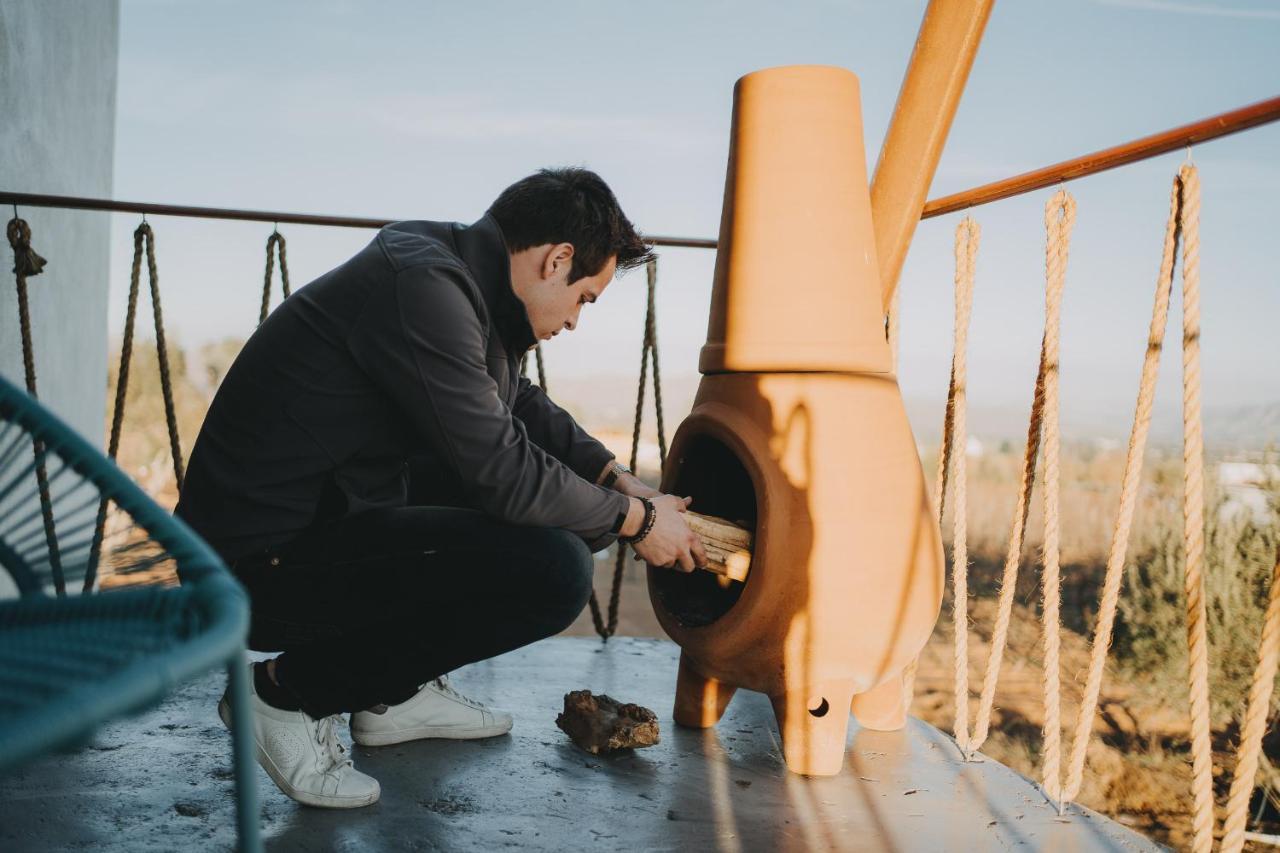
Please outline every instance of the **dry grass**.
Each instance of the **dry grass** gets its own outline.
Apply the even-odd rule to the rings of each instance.
[[[1181,572],[1181,459],[1149,450],[1129,552],[1118,623],[1080,801],[1166,843],[1184,847],[1189,837],[1190,780],[1186,707],[1186,649]],[[1225,803],[1242,705],[1256,657],[1262,614],[1278,539],[1276,516],[1280,489],[1273,489],[1271,517],[1225,514],[1220,495],[1211,495],[1206,549],[1216,776],[1219,808]],[[1110,540],[1124,459],[1123,452],[1066,447],[1061,469],[1064,719],[1073,720],[1088,658],[1088,643]],[[1033,778],[1039,777],[1042,722],[1038,575],[1042,522],[1039,490],[1034,494],[1010,640],[1002,672],[991,735],[982,752]],[[999,576],[1015,500],[1021,447],[1007,447],[969,460],[968,515],[971,567],[970,664],[973,709],[985,664]],[[120,464],[165,506],[177,502],[153,345],[135,347]],[[226,341],[186,355],[173,345],[176,408],[185,453],[189,453],[213,390],[238,350],[238,342]],[[951,605],[949,601],[922,662],[914,713],[949,732],[953,724]],[[1280,830],[1280,775],[1269,762],[1280,762],[1280,736],[1269,736],[1259,783],[1269,803],[1260,831]],[[657,632],[638,572],[629,572],[620,623],[624,633]],[[601,436],[624,457],[629,452],[630,432]],[[656,465],[656,448],[642,450],[642,470]],[[590,632],[585,616],[573,630]],[[602,584],[610,562],[600,564]],[[109,394],[116,388],[113,365]]]
[[[1185,607],[1182,572],[1181,459],[1150,452],[1128,555],[1115,635],[1080,802],[1123,821],[1160,840],[1182,848],[1190,839],[1190,808]],[[1265,601],[1277,552],[1280,489],[1269,483],[1270,513],[1235,512],[1223,496],[1212,491],[1207,499],[1205,571],[1210,639],[1210,689],[1214,721],[1215,779],[1219,810],[1225,805],[1243,705],[1256,660]],[[1073,725],[1088,663],[1091,634],[1114,523],[1123,458],[1122,452],[1097,453],[1077,448],[1063,455],[1061,497],[1064,625],[1062,661],[1064,719]],[[1038,574],[1041,545],[1041,496],[1037,491],[1018,586],[1014,617],[990,738],[982,751],[1032,778],[1040,778],[1043,702]],[[1012,450],[970,460],[969,501],[971,600],[970,678],[973,715],[988,653],[999,579],[1016,493],[1020,457]],[[914,713],[948,731],[954,721],[952,603],[949,599],[922,664]],[[1258,782],[1268,801],[1261,830],[1275,832],[1280,790],[1274,770],[1266,760]],[[1272,736],[1264,748],[1270,762],[1280,755],[1280,740]],[[1273,694],[1272,723],[1278,708]]]

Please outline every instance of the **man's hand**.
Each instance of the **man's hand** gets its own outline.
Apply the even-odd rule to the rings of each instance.
[[[666,568],[674,568],[686,573],[707,565],[707,557],[700,537],[691,531],[682,515],[692,502],[692,498],[660,494],[651,499],[656,512],[655,522],[652,529],[644,539],[632,545],[638,557],[655,566]]]

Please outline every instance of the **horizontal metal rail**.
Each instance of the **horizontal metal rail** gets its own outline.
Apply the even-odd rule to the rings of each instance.
[[[234,209],[135,202],[93,198],[0,191],[0,204],[76,209],[186,217],[339,227],[378,229],[398,220],[284,212]],[[716,241],[711,239],[658,236],[645,236],[644,241],[655,246],[705,248],[716,248]]]
[[[1087,176],[1272,122],[1280,120],[1280,96],[1176,128],[1128,142],[1056,164],[927,202],[921,218],[929,218],[1007,198]],[[397,220],[160,204],[65,196],[0,191],[0,204],[5,204],[217,219],[358,228],[380,228]],[[716,239],[646,235],[644,240],[653,246],[715,249]]]

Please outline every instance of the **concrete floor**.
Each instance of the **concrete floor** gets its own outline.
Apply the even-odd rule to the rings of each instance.
[[[477,698],[515,711],[512,735],[480,742],[430,742],[355,751],[356,765],[381,780],[382,799],[372,807],[347,813],[303,808],[281,795],[264,773],[258,772],[267,847],[273,850],[493,850],[505,847],[544,850],[1008,850],[1159,850],[1157,845],[1104,817],[1073,807],[1063,820],[1029,781],[993,761],[964,764],[948,737],[917,720],[896,734],[851,729],[845,772],[834,779],[804,779],[785,772],[770,707],[763,696],[740,692],[717,730],[702,732],[677,729],[669,720],[678,649],[667,641],[619,637],[603,648],[597,639],[557,638],[456,673],[454,684]],[[235,844],[228,740],[213,710],[224,679],[216,673],[180,690],[155,711],[104,727],[91,746],[76,754],[50,758],[0,781],[0,850],[155,851],[229,849]],[[553,725],[564,691],[586,688],[652,707],[663,719],[660,745],[609,759],[582,753]]]

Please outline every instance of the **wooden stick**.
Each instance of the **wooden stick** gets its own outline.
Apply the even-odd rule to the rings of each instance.
[[[689,527],[702,539],[709,561],[704,569],[730,581],[744,582],[749,574],[754,538],[752,532],[728,520],[694,512],[687,511],[684,515]]]

